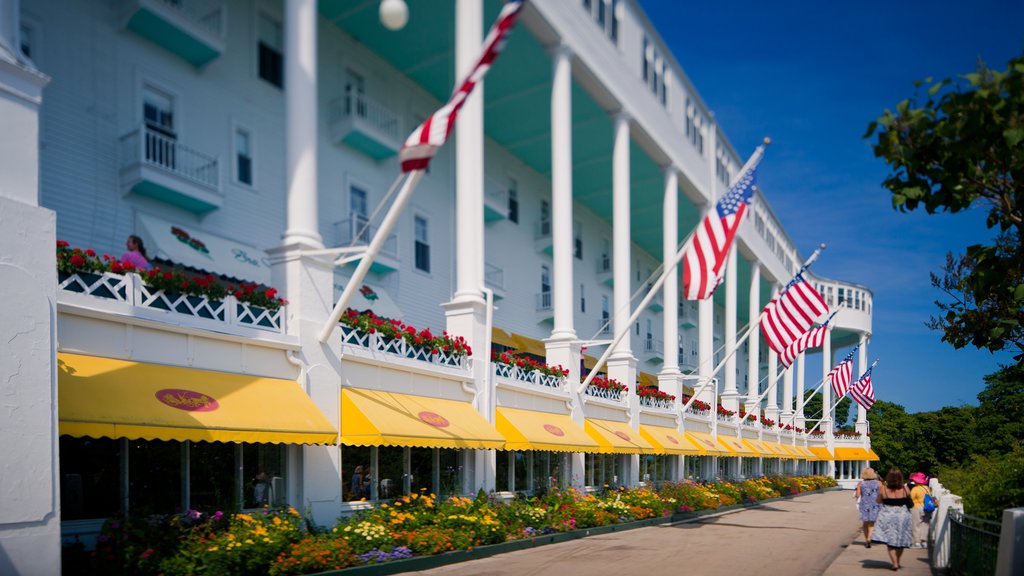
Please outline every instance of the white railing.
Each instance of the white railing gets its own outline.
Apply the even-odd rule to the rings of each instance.
[[[644,348],[644,352],[650,354],[662,355],[663,351],[662,341],[657,339],[650,338],[646,338],[643,342]]]
[[[599,334],[604,335],[608,335],[612,333],[612,329],[611,324],[609,319],[605,318],[606,319],[602,319],[601,327],[599,327]]]
[[[537,294],[536,303],[536,311],[548,311],[552,310],[552,292],[548,291],[546,292],[541,292]]]
[[[219,161],[216,157],[200,152],[179,143],[175,137],[164,134],[147,125],[120,137],[120,149],[122,169],[138,165],[147,166],[161,170],[205,187],[219,194],[220,188]]]
[[[58,274],[58,289],[66,291],[111,300],[146,309],[155,310],[223,323],[230,326],[241,326],[284,334],[285,307],[272,310],[240,302],[232,295],[228,295],[222,300],[212,300],[204,296],[170,293],[147,286],[139,274],[88,273]]]
[[[584,391],[584,394],[590,396],[615,401],[617,402],[622,400],[622,391],[599,387],[590,383]]]
[[[727,415],[716,412],[716,417],[718,421],[725,422],[732,422],[737,415]]]
[[[337,244],[341,246],[353,246],[368,245],[376,233],[379,227],[371,224],[366,216],[356,213],[350,213],[349,219],[343,220],[334,224]],[[388,236],[382,248],[381,253],[394,259],[398,259],[398,240],[397,235],[393,233]]]
[[[750,428],[756,429],[759,427],[759,423],[753,421],[748,418],[744,418],[741,422],[742,426],[744,426]]]
[[[394,356],[411,359],[436,365],[464,369],[468,369],[469,360],[466,356],[450,354],[439,351],[432,351],[410,344],[403,339],[386,337],[378,333],[369,333],[344,325],[339,325],[342,335],[342,344],[348,345],[383,353]]]
[[[709,418],[711,414],[710,409],[700,409],[692,407],[685,413],[689,415],[693,415],[705,418]]]
[[[504,290],[504,285],[503,281],[504,275],[503,269],[493,264],[485,263],[485,271],[484,275],[485,285],[488,287],[500,290]]]
[[[332,124],[342,119],[356,117],[366,122],[387,137],[400,142],[402,138],[399,116],[384,106],[362,94],[353,94],[349,93],[331,101],[329,109],[329,120]]]
[[[640,396],[639,401],[641,406],[664,409],[672,409],[674,400],[666,398],[659,398],[652,396]]]
[[[508,210],[508,192],[504,187],[496,186],[488,186],[485,195],[486,202],[491,203],[497,210],[504,212]]]
[[[553,376],[542,373],[536,370],[525,370],[517,366],[498,362],[493,362],[494,372],[496,376],[530,384],[558,390],[562,389],[565,381],[564,377]]]
[[[549,220],[542,220],[535,223],[535,239],[539,240],[542,239],[550,239],[552,235],[552,222]]]
[[[222,39],[224,35],[223,18],[223,5],[219,2],[213,2],[206,0],[157,0],[157,2],[167,10],[180,15],[193,24],[208,33]]]

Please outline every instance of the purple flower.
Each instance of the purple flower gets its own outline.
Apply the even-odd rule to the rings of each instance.
[[[213,521],[218,521],[222,519],[224,515],[222,511],[216,511],[212,517]]]

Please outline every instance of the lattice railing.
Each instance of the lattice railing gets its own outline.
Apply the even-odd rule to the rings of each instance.
[[[640,396],[639,401],[640,405],[646,407],[666,409],[673,409],[673,400],[665,398],[658,398],[651,396]]]
[[[140,308],[161,311],[181,316],[212,321],[231,326],[242,326],[279,333],[284,333],[284,307],[272,310],[240,302],[230,294],[222,300],[212,300],[207,297],[166,292],[146,285],[138,274],[125,274],[79,272],[72,274],[59,273],[58,278],[58,289],[83,294],[88,296],[121,302]]]
[[[508,379],[523,383],[555,389],[562,389],[565,381],[564,377],[553,376],[542,373],[536,370],[525,370],[518,366],[497,362],[492,363],[495,375],[499,377]]]
[[[688,410],[688,414],[690,414],[701,417],[707,418],[711,415],[710,409],[700,409],[692,408]]]
[[[606,399],[618,402],[622,400],[622,391],[599,387],[591,384],[584,390],[584,394],[589,396]]]
[[[410,344],[404,340],[386,337],[378,333],[368,333],[342,324],[341,328],[343,344],[354,346],[399,357],[407,358],[440,366],[464,369],[468,368],[469,364],[468,357],[450,354],[441,351],[431,350]]]

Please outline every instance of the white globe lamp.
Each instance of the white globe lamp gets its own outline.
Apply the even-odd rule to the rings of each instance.
[[[379,9],[379,18],[384,27],[390,30],[395,31],[402,29],[406,24],[408,20],[408,8],[404,0],[382,0]]]

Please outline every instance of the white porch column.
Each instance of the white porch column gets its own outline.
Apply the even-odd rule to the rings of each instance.
[[[724,408],[734,411],[738,410],[739,397],[736,381],[736,360],[735,351],[737,344],[736,340],[737,334],[737,248],[735,242],[728,253],[725,275],[725,305],[724,336],[726,361],[724,367],[724,387],[721,397],[721,402]]]
[[[679,363],[679,320],[678,313],[680,268],[676,267],[675,272],[667,275],[664,283],[662,296],[664,305],[663,318],[664,361],[658,377],[660,390],[676,396],[678,400],[681,396],[681,389]],[[665,168],[665,182],[663,200],[663,268],[667,270],[674,264],[674,257],[678,249],[679,238],[678,233],[678,176],[676,168],[671,165]]]
[[[698,301],[698,374],[703,377],[718,377],[711,372],[714,368],[714,297]],[[717,199],[716,155],[717,145],[717,128],[714,122],[709,122],[707,128],[706,139],[708,154],[707,153],[708,195],[709,205],[712,210]],[[717,389],[709,386],[704,392],[698,395],[699,399],[712,404],[712,429],[716,426],[715,408]]]
[[[574,309],[573,290],[573,249],[572,162],[571,52],[567,46],[560,45],[552,49],[553,63],[553,82],[551,98],[552,166],[552,213],[554,325],[551,337],[555,339],[573,340],[576,336],[573,324]]]
[[[822,422],[818,429],[825,431],[827,437],[832,438],[832,411],[830,410],[832,403],[832,392],[831,381],[827,379],[832,366],[832,360],[831,339],[830,335],[824,339],[822,350],[822,378],[827,380],[822,387],[822,412],[820,416]]]
[[[804,415],[805,376],[806,355],[801,352],[796,361],[796,374],[797,378],[796,399],[796,413],[794,422],[794,426],[799,428],[806,429],[805,425],[806,421]]]
[[[767,386],[771,391],[767,394],[765,408],[765,416],[777,422],[779,417],[779,412],[777,399],[779,394],[778,385],[778,354],[769,348],[768,353],[768,375]],[[772,298],[778,297],[779,287],[776,285],[773,289],[772,294]]]
[[[0,394],[4,408],[0,434],[3,456],[0,460],[3,495],[0,507],[0,572],[7,574],[61,574],[61,528],[57,358],[56,213],[39,205],[40,108],[43,101],[43,90],[50,80],[21,55],[19,47],[20,3],[16,0],[0,0],[0,128],[4,129],[0,147],[0,273],[4,296],[0,301],[0,339],[4,344],[3,358],[0,362]],[[75,218],[74,212],[60,215]]]
[[[546,356],[548,364],[561,365],[569,370],[568,382],[579,382],[580,374],[581,344],[577,341],[573,323],[574,309],[572,168],[571,49],[563,44],[551,49],[552,64],[551,121],[552,142],[552,191],[553,291],[554,324],[551,336],[546,342]],[[577,487],[584,486],[586,475],[584,454],[571,453],[570,458],[570,478]],[[584,418],[582,403],[575,386],[571,386],[573,419],[582,427]]]
[[[760,414],[759,405],[756,404],[760,386],[759,351],[759,327],[750,331],[747,342],[748,348],[748,373],[746,410],[751,413]],[[760,300],[760,266],[756,260],[750,263],[751,269],[751,278],[749,290],[749,316],[752,322],[756,322],[761,311]]]
[[[315,0],[290,0],[285,3],[285,99],[287,210],[287,226],[283,241],[283,245],[300,244],[315,248],[323,248],[323,243],[319,232],[318,211],[317,150],[317,9]]]
[[[780,413],[780,424],[791,419],[793,415],[793,374],[794,370],[792,366],[785,370],[783,376],[782,403],[782,409]]]
[[[858,359],[857,366],[859,372],[852,377],[857,378],[866,371],[869,365],[867,348],[868,344],[868,334],[864,333],[860,337],[858,353]],[[868,432],[867,415],[867,410],[858,403],[855,403],[857,407],[857,417],[855,429],[863,435]]]

